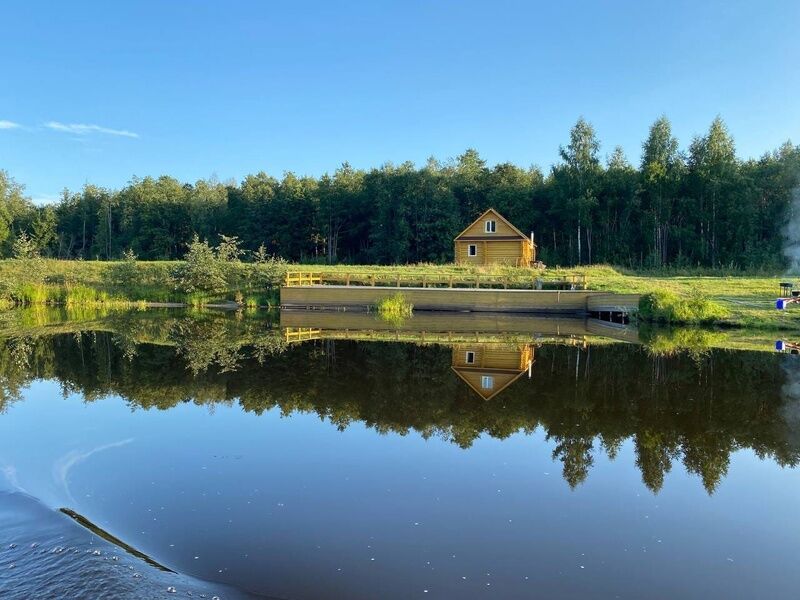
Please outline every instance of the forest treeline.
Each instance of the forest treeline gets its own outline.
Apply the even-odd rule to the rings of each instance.
[[[355,169],[346,163],[334,173],[315,178],[287,172],[279,179],[262,172],[245,177],[241,183],[201,180],[189,185],[167,176],[135,178],[118,191],[87,184],[79,193],[65,190],[57,204],[36,206],[24,196],[24,188],[0,170],[0,255],[9,256],[14,238],[24,231],[30,235],[44,256],[87,260],[119,258],[127,249],[146,260],[182,258],[194,234],[215,243],[221,234],[238,237],[245,249],[254,251],[263,244],[268,252],[292,261],[392,264],[452,261],[453,237],[488,207],[497,208],[524,232],[535,232],[541,261],[563,265],[605,263],[633,267],[717,267],[751,269],[784,269],[784,231],[800,181],[800,147],[789,142],[757,159],[737,159],[733,138],[719,117],[683,151],[666,116],[654,121],[643,144],[640,165],[632,165],[618,146],[603,159],[594,127],[582,118],[577,121],[550,172],[503,163],[490,167],[472,148],[447,164],[431,159],[423,166],[386,164],[370,170]]]

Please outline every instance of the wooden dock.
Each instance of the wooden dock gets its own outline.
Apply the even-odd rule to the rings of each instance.
[[[591,290],[545,290],[401,287],[324,285],[313,284],[309,285],[285,286],[281,288],[281,307],[338,310],[369,310],[377,305],[382,299],[389,298],[400,292],[409,303],[413,304],[414,310],[425,311],[449,311],[494,312],[585,315],[603,312],[627,314],[638,310],[638,295],[615,295]]]

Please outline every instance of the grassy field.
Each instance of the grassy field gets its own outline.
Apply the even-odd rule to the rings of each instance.
[[[775,310],[774,303],[779,293],[780,275],[728,273],[713,271],[683,271],[632,272],[607,266],[547,269],[543,271],[511,267],[480,267],[422,264],[405,266],[301,265],[284,265],[283,269],[342,276],[348,273],[356,275],[375,275],[389,284],[397,278],[428,278],[445,282],[448,277],[469,279],[477,277],[501,279],[510,287],[531,287],[536,277],[548,281],[586,277],[588,288],[613,292],[646,294],[657,293],[671,295],[680,300],[702,299],[711,303],[714,324],[721,326],[755,328],[771,330],[800,331],[800,306],[782,311]],[[148,302],[182,302],[190,304],[237,300],[246,305],[263,305],[277,301],[276,287],[283,273],[265,275],[257,264],[233,263],[228,269],[229,288],[224,292],[187,294],[176,290],[173,274],[181,262],[136,262],[133,278],[120,279],[122,262],[59,261],[55,260],[1,260],[0,265],[0,298],[11,304],[80,304],[121,305]]]
[[[779,294],[780,275],[731,273],[711,271],[675,271],[633,272],[608,266],[600,266],[548,269],[540,271],[510,267],[462,267],[454,265],[418,265],[395,267],[363,267],[338,265],[305,267],[318,273],[375,273],[390,279],[399,273],[406,276],[422,276],[426,274],[465,276],[482,275],[508,279],[509,285],[529,287],[532,279],[556,280],[575,277],[579,280],[585,275],[588,288],[612,292],[645,294],[669,292],[682,299],[701,297],[724,309],[724,313],[711,319],[715,324],[723,326],[756,328],[776,330],[800,330],[800,306],[782,311],[775,310],[775,300]]]
[[[273,268],[255,264],[233,263],[225,265],[227,290],[210,292],[200,290],[189,292],[180,290],[176,282],[175,272],[183,263],[176,261],[136,261],[134,265],[123,262],[77,261],[65,261],[46,259],[18,260],[0,260],[0,301],[10,305],[98,305],[122,307],[150,303],[177,303],[198,306],[216,302],[235,301],[249,307],[273,305],[278,302],[277,285],[284,273],[274,274]]]

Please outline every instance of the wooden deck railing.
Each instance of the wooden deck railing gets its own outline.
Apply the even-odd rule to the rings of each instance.
[[[286,342],[295,342],[311,340],[319,338],[322,330],[318,328],[296,328],[286,327],[288,328],[283,328],[284,338]]]
[[[285,285],[288,286],[293,286],[316,285],[322,284],[322,275],[318,273],[304,272],[286,272]]]
[[[587,336],[573,334],[537,336],[533,337],[529,334],[516,333],[476,332],[437,332],[390,330],[331,330],[312,328],[303,328],[285,327],[283,331],[284,339],[289,343],[321,339],[373,341],[409,341],[421,344],[446,344],[467,343],[490,344],[534,343],[538,345],[549,343],[586,346],[588,342]]]
[[[290,287],[313,285],[378,286],[399,287],[449,287],[485,288],[522,289],[586,289],[587,280],[585,275],[575,275],[554,279],[546,279],[540,276],[527,278],[480,274],[425,273],[421,274],[346,272],[323,273],[319,272],[291,271],[286,274],[285,285]]]

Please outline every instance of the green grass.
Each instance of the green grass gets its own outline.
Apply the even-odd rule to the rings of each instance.
[[[79,304],[133,306],[143,303],[178,303],[196,306],[211,303],[239,300],[243,302],[246,297],[257,298],[259,306],[276,304],[277,293],[274,287],[274,276],[267,273],[262,265],[238,263],[225,265],[226,277],[230,283],[229,288],[214,294],[204,292],[184,293],[177,290],[173,274],[180,261],[138,261],[132,266],[121,261],[112,262],[88,261],[65,261],[49,259],[19,260],[0,260],[0,304],[23,305],[75,305]]]
[[[780,273],[744,273],[740,271],[699,269],[669,269],[646,271],[635,271],[604,265],[568,268],[549,268],[544,271],[534,271],[523,268],[496,266],[477,267],[450,265],[420,264],[416,265],[380,267],[346,265],[289,266],[300,270],[304,269],[324,273],[374,273],[390,278],[397,275],[414,276],[433,274],[461,276],[484,275],[507,278],[510,286],[528,287],[535,276],[551,279],[586,275],[589,289],[620,293],[648,294],[658,292],[669,292],[681,299],[705,298],[717,308],[724,309],[724,316],[719,310],[712,320],[714,324],[727,327],[754,328],[775,331],[800,331],[800,306],[781,311],[775,309],[774,303],[779,294],[779,282],[785,277]]]
[[[778,273],[771,275],[761,273],[747,274],[732,272],[722,272],[711,276],[708,271],[669,271],[637,273],[605,266],[582,269],[587,274],[590,288],[612,292],[645,294],[658,293],[669,293],[687,301],[701,297],[713,304],[706,309],[714,313],[712,322],[721,326],[755,328],[774,330],[800,330],[800,310],[776,311],[774,303],[779,294],[779,282],[784,278]]]
[[[483,275],[505,278],[511,287],[530,287],[534,278],[554,279],[586,275],[589,288],[611,292],[647,294],[655,293],[675,295],[669,301],[673,314],[680,314],[698,298],[709,301],[698,314],[711,314],[716,325],[800,332],[800,306],[777,312],[774,302],[779,293],[780,273],[743,273],[735,271],[686,270],[666,270],[638,272],[606,266],[566,268],[549,268],[544,271],[502,266],[473,267],[453,265],[417,264],[400,266],[316,265],[288,265],[288,269],[340,274],[349,273],[372,273],[390,279],[397,276],[414,277],[426,275],[464,277]],[[72,290],[72,303],[134,305],[141,301],[158,303],[177,302],[196,304],[201,298],[177,292],[171,274],[179,263],[167,261],[150,262],[138,261],[135,266],[135,280],[119,280],[120,262],[44,260],[36,262],[43,276],[37,281],[32,280],[28,261],[0,260],[0,302],[22,304],[66,303]],[[257,265],[239,264],[232,273],[230,289],[206,301],[234,300],[239,291],[247,304],[257,297],[260,306],[278,304],[277,293],[259,273]],[[94,296],[81,288],[88,288],[98,292]]]

